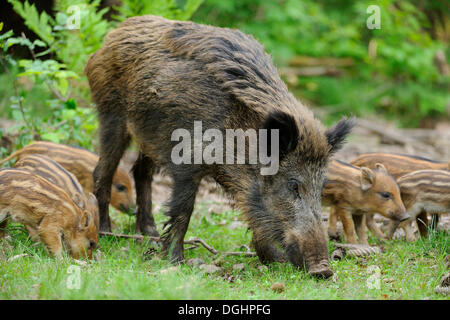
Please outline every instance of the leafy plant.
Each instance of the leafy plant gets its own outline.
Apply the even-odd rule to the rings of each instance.
[[[118,20],[122,21],[129,17],[150,14],[162,16],[169,19],[180,20],[185,20],[189,19],[202,3],[205,0],[156,0],[150,1],[130,0],[121,1],[121,5],[114,8],[120,13],[114,17]]]
[[[80,0],[75,3],[68,0],[56,0],[54,6],[54,18],[45,12],[39,13],[35,6],[27,1],[9,0],[13,8],[25,21],[25,25],[40,38],[32,42],[24,36],[14,37],[11,30],[0,35],[1,51],[0,62],[7,75],[8,81],[13,87],[14,94],[9,94],[7,114],[20,124],[11,129],[20,133],[16,140],[16,147],[21,147],[33,140],[40,139],[79,145],[92,149],[92,138],[98,128],[94,110],[88,107],[90,99],[86,77],[82,71],[90,55],[100,48],[108,31],[115,27],[118,22],[132,16],[142,14],[155,14],[174,19],[187,20],[204,0],[168,0],[146,1],[124,0],[118,10],[117,21],[107,21],[104,16],[110,8],[99,9],[101,0]],[[28,48],[33,58],[16,60],[7,52],[13,46],[22,46]],[[48,59],[43,59],[44,54]],[[36,52],[38,48],[42,51]]]
[[[27,0],[23,3],[18,0],[7,0],[12,4],[14,9],[24,20],[27,27],[38,35],[48,48],[44,53],[51,53],[59,60],[66,64],[68,68],[82,76],[84,66],[87,61],[89,55],[96,51],[101,45],[108,30],[112,28],[112,24],[102,18],[108,10],[107,8],[98,11],[100,0],[89,1],[87,0],[79,1],[73,6],[73,2],[64,0],[56,1],[56,9],[55,20],[44,12],[39,13],[34,5],[30,5]],[[67,22],[72,21],[71,17],[79,23],[75,28]]]
[[[301,97],[305,97],[318,106],[324,106],[333,119],[349,112],[359,115],[374,113],[397,119],[404,125],[417,126],[424,117],[436,117],[450,115],[448,108],[448,98],[449,76],[441,75],[432,61],[438,49],[448,54],[448,44],[432,37],[428,31],[432,26],[426,13],[433,9],[439,9],[445,5],[431,5],[420,1],[412,0],[405,1],[385,0],[375,2],[380,7],[381,29],[370,30],[365,26],[368,15],[366,10],[374,1],[362,0],[339,1],[287,0],[274,1],[268,0],[207,0],[193,17],[195,21],[227,27],[238,28],[255,36],[273,56],[278,65],[287,65],[293,56],[324,57],[344,57],[353,59],[354,65],[346,69],[346,74],[339,78],[327,77],[314,78],[301,77],[295,90]],[[314,85],[304,86],[309,83]]]
[[[20,147],[36,139],[50,140],[56,142],[76,143],[86,146],[91,146],[91,137],[96,126],[92,110],[85,108],[78,108],[76,102],[69,98],[70,90],[69,80],[79,78],[75,72],[66,69],[64,64],[52,59],[40,60],[34,51],[37,46],[45,48],[46,44],[39,40],[32,42],[25,37],[13,37],[13,32],[9,31],[0,36],[1,46],[0,62],[9,77],[14,89],[14,95],[10,97],[10,107],[12,111],[12,117],[19,124],[11,129],[17,131],[19,135],[16,140],[16,146]],[[25,95],[20,92],[17,79],[25,77],[35,84],[44,83],[49,91],[53,94],[54,98],[45,101],[49,116],[34,117],[32,105],[26,103]],[[8,49],[15,45],[27,46],[34,59],[22,59],[17,62],[7,53]],[[8,65],[17,66],[22,72],[13,75]]]

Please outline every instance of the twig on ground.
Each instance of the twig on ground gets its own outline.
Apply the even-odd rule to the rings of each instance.
[[[216,249],[209,245],[203,240],[199,238],[190,238],[190,239],[186,241],[185,239],[184,244],[195,244],[199,243],[204,246],[207,250],[216,255],[217,254],[219,253]]]
[[[147,236],[141,235],[137,235],[119,234],[110,232],[100,231],[99,230],[99,234],[102,235],[109,236],[113,236],[119,238],[128,238],[137,240],[141,240],[141,241],[145,239],[157,242],[159,242],[162,240],[158,237]]]
[[[247,250],[243,252],[236,251],[238,252],[220,252],[213,247],[207,244],[203,239],[197,238],[190,238],[189,240],[185,240],[183,244],[188,244],[193,245],[185,249],[188,250],[198,248],[199,243],[206,249],[210,252],[215,255],[221,254],[222,255],[243,256],[248,257],[252,257],[256,256],[256,253],[251,251],[249,247],[246,245],[239,246]],[[163,240],[159,237],[155,237],[140,235],[136,235],[118,234],[110,232],[106,232],[100,231],[99,234],[106,236],[113,236],[118,238],[122,238],[133,239],[138,241],[149,240],[157,242],[161,242]]]
[[[391,143],[413,148],[422,152],[435,152],[434,146],[429,146],[425,145],[416,139],[385,127],[386,126],[380,126],[371,121],[363,119],[358,119],[358,126],[362,127],[379,136],[391,142]]]

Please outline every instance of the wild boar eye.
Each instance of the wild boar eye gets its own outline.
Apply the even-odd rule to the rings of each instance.
[[[288,186],[289,190],[296,192],[298,195],[299,186],[297,181],[293,180],[289,180],[288,182]]]
[[[125,186],[121,184],[117,184],[116,187],[116,188],[119,192],[123,192],[127,189],[126,188]]]
[[[392,194],[388,192],[381,192],[379,193],[380,195],[383,199],[387,200],[392,198]]]

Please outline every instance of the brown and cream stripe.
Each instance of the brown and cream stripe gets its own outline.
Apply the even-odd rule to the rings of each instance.
[[[380,163],[384,165],[390,174],[396,179],[411,172],[421,170],[450,170],[450,162],[441,162],[418,156],[386,153],[367,153],[359,155],[359,156],[351,161],[350,163],[356,166],[361,167],[375,168],[376,163]]]
[[[86,198],[82,187],[75,176],[62,167],[60,164],[44,155],[30,155],[20,159],[15,163],[14,167],[23,169],[38,175],[48,180],[54,184],[65,190],[78,206],[83,209],[85,208],[85,204],[80,204],[79,201]]]
[[[94,153],[88,150],[78,147],[69,146],[46,141],[38,141],[26,146],[0,161],[0,165],[10,160],[17,158],[18,160],[31,155],[43,155],[55,161],[68,171],[75,175],[82,187],[86,196],[93,192],[94,185],[93,176],[93,172],[97,164],[99,157]],[[111,193],[111,204],[117,209],[124,212],[128,212],[135,208],[133,197],[131,180],[127,173],[119,167],[116,172],[113,178],[113,183]]]
[[[97,233],[92,233],[87,224],[91,218],[78,207],[64,190],[42,177],[23,169],[13,168],[0,170],[0,227],[2,231],[0,236],[4,236],[4,231],[9,219],[24,224],[33,238],[39,237],[50,252],[56,256],[60,257],[62,253],[63,243],[69,250],[72,255],[76,258],[95,247],[98,237]]]
[[[399,178],[398,183],[401,190],[401,196],[408,211],[414,206],[420,206],[421,208],[429,213],[450,213],[450,171],[438,170],[421,170],[419,171],[412,172]]]

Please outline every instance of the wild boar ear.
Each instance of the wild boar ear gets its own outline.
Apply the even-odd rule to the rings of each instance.
[[[72,199],[75,204],[81,209],[83,210],[87,209],[85,207],[85,202],[83,200],[81,195],[77,193],[73,195]]]
[[[94,194],[90,193],[89,192],[88,201],[91,205],[98,206],[98,202]]]
[[[355,118],[353,117],[349,119],[344,118],[338,122],[335,126],[327,130],[326,130],[325,134],[327,138],[328,143],[330,146],[330,152],[333,153],[337,152],[343,145],[347,136],[352,130],[356,123]]]
[[[267,154],[270,155],[272,143],[271,138],[271,134],[270,130],[275,129],[279,129],[279,155],[281,160],[284,156],[295,149],[298,143],[299,137],[299,131],[294,117],[284,112],[280,111],[276,111],[269,114],[265,121],[263,128],[268,130],[267,133],[268,144],[267,145]]]
[[[386,168],[383,164],[379,163],[376,163],[375,166],[378,171],[386,174],[389,174]]]
[[[361,184],[361,189],[364,191],[366,191],[371,188],[375,180],[375,175],[371,169],[365,167],[361,167],[360,169],[361,173],[361,178],[360,176]]]
[[[90,215],[88,211],[84,210],[80,221],[81,229],[84,229],[88,227],[90,223],[90,219],[91,219]]]
[[[94,222],[97,228],[99,227],[99,217],[98,202],[94,194],[90,193],[89,192],[88,200],[89,204],[95,208],[94,212],[92,212],[94,220]]]

